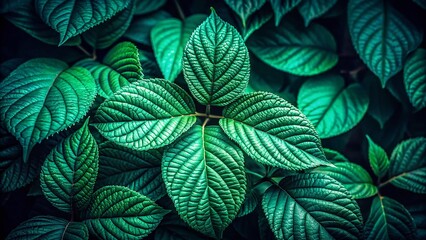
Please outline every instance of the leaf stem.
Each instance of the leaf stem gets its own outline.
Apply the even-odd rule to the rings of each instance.
[[[185,18],[185,16],[182,9],[179,4],[177,0],[174,0],[174,2],[176,6],[178,12],[181,19],[182,20],[186,19]]]
[[[90,57],[93,57],[89,52],[80,45],[77,45],[77,49],[78,48],[85,54]]]
[[[194,112],[196,113],[192,116],[203,117],[216,119],[220,119],[224,118],[224,116],[218,115],[208,114],[204,113]]]

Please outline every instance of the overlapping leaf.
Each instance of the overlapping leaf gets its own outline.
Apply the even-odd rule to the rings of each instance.
[[[376,176],[381,177],[385,175],[389,167],[389,159],[386,152],[385,151],[382,147],[378,145],[367,135],[368,145],[369,145],[368,152],[369,161],[373,171]]]
[[[153,12],[163,6],[167,1],[168,0],[154,0],[156,1],[148,0],[135,0],[135,14],[139,15],[146,14],[152,12]]]
[[[302,0],[300,4],[298,6],[298,10],[304,19],[305,23],[305,26],[308,26],[311,21],[316,18],[322,15],[330,9],[336,4],[337,0]]]
[[[418,110],[424,108],[426,105],[426,49],[419,48],[408,58],[405,64],[404,69],[404,84],[410,101],[414,107]]]
[[[130,26],[127,30],[124,36],[130,39],[135,42],[150,46],[151,45],[150,36],[151,29],[158,23],[161,21],[172,17],[170,13],[166,12],[167,11],[160,10],[142,17],[134,18]]]
[[[302,2],[302,0],[270,0],[271,5],[275,15],[275,25],[278,26],[283,16],[289,12]]]
[[[328,160],[332,163],[343,162],[349,162],[349,161],[345,156],[338,152],[338,151],[326,148],[323,149],[327,160]]]
[[[246,24],[246,22],[249,16],[262,7],[266,2],[266,0],[248,0],[244,1],[234,0],[225,0],[225,1],[231,9],[239,15],[244,27]]]
[[[245,42],[251,34],[260,28],[270,20],[273,16],[274,15],[270,12],[262,9],[256,14],[251,17],[248,21],[245,27],[242,28],[241,33],[241,34],[243,38]]]

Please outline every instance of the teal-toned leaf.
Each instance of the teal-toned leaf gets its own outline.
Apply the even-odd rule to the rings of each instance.
[[[168,0],[154,0],[156,1],[150,0],[135,0],[135,15],[140,15],[149,13],[155,11],[164,5],[167,1]]]
[[[244,161],[242,152],[225,134],[218,126],[213,126],[203,127],[196,125],[187,132],[165,151],[162,164],[162,171],[168,194],[173,201],[177,211],[183,220],[189,224],[194,229],[212,237],[221,237],[224,230],[232,221],[236,216],[244,199],[246,186],[246,179],[244,169]]]
[[[161,174],[161,161],[163,154],[163,149],[154,149],[146,151],[136,151],[113,143],[108,141],[100,145],[100,156],[99,175],[97,181],[97,186],[116,185],[123,185],[148,197],[153,200],[157,200],[166,194],[166,191]]]
[[[5,78],[18,67],[22,64],[27,61],[25,58],[12,58],[5,61],[0,64],[0,82]]]
[[[8,132],[0,126],[0,174],[6,169],[14,162],[21,158],[22,156],[22,147],[21,147],[19,142]]]
[[[364,238],[368,240],[381,239],[416,239],[415,234],[415,225],[413,219],[410,214],[405,208],[405,207],[398,202],[392,199],[387,197],[379,196],[375,197],[371,206],[370,213],[365,225],[364,232]]]
[[[326,167],[319,167],[313,171],[325,174],[333,178],[342,184],[349,192],[355,199],[367,198],[373,196],[377,193],[377,188],[368,172],[364,168],[357,164],[349,162],[333,162],[334,166]]]
[[[304,19],[305,23],[305,26],[308,26],[310,22],[314,19],[319,17],[325,13],[330,9],[336,4],[337,0],[302,0],[300,4],[298,6],[298,10]]]
[[[424,0],[413,0],[414,2],[424,9],[426,9],[426,1]]]
[[[213,9],[211,14],[193,33],[188,42],[184,52],[183,65],[183,70],[185,79],[193,96],[202,104],[206,105],[221,106],[225,106],[236,98],[245,88],[249,79],[250,65],[248,51],[243,40],[235,28],[218,17]]]
[[[345,162],[349,162],[349,161],[345,156],[338,152],[338,151],[326,148],[323,148],[326,159],[330,161],[332,163]]]
[[[405,64],[404,69],[404,84],[410,101],[413,106],[418,110],[424,108],[426,105],[426,49],[419,48],[408,58]]]
[[[0,2],[0,14],[8,13],[8,12],[16,10],[18,8],[23,5],[28,4],[32,1],[30,0],[4,0]]]
[[[387,181],[398,187],[417,193],[424,194],[426,193],[426,138],[420,137],[406,140],[396,146],[391,155],[390,160],[389,173],[388,171],[389,180]]]
[[[369,103],[369,98],[359,83],[354,83],[346,87],[343,78],[338,75],[322,75],[313,78],[304,83],[300,89],[298,95],[298,107],[306,116],[315,127],[318,133],[321,138],[327,138],[339,135],[350,130],[358,124],[364,116],[367,111]]]
[[[300,111],[283,99],[273,94],[262,92],[256,92],[241,96],[234,102],[226,107],[223,111],[224,118],[218,122],[228,136],[240,145],[243,150],[251,157],[258,162],[272,166],[279,167],[291,170],[300,170],[328,164],[323,153],[320,140],[314,128],[307,119]]]
[[[161,79],[153,79],[146,81],[139,81],[123,88],[100,106],[95,116],[95,126],[104,137],[120,145],[137,150],[145,150],[157,148],[165,146],[176,140],[181,134],[189,129],[196,122],[194,103],[189,95],[177,85]]]
[[[302,2],[302,0],[270,0],[271,5],[275,15],[275,26],[278,26],[283,16],[289,12]]]
[[[386,173],[389,167],[389,159],[387,154],[383,148],[375,143],[368,135],[366,137],[368,141],[368,155],[370,164],[373,171],[375,175],[379,177],[383,177]]]
[[[43,192],[46,198],[56,207],[64,212],[71,213],[76,210],[82,210],[87,206],[93,191],[98,171],[98,162],[99,154],[97,144],[88,127],[88,118],[83,126],[77,131],[58,144],[54,150],[48,155],[46,161],[44,162],[40,176],[40,181]]]
[[[96,92],[96,87],[93,78],[86,69],[79,67],[74,67],[68,68],[66,63],[58,60],[41,58],[30,60],[21,65],[4,80],[0,84],[0,117],[1,121],[6,123],[7,130],[14,135],[23,146],[23,160],[26,162],[34,145],[49,136],[70,126],[81,119],[87,112],[94,99]]]
[[[147,236],[150,233],[158,226],[162,219],[169,211],[163,209],[147,197],[125,187],[117,186],[107,186],[100,189],[95,192],[89,208],[84,217],[84,222],[91,233],[99,239],[140,239]]]
[[[336,53],[336,44],[334,38],[328,30],[320,25],[316,24],[312,24],[306,28],[301,23],[289,18],[284,21],[275,29],[272,23],[266,24],[259,30],[254,33],[247,41],[247,45],[252,52],[260,59],[269,65],[277,69],[297,75],[304,76],[308,76],[315,75],[328,70],[334,66],[338,62],[338,57]]]
[[[253,212],[256,208],[258,204],[259,198],[258,194],[254,191],[253,190],[249,190],[246,195],[243,203],[238,213],[237,217],[242,217],[247,215]]]
[[[154,54],[150,52],[146,51],[139,50],[139,59],[144,72],[144,78],[157,78],[161,76],[161,71],[156,61]]]
[[[266,2],[266,0],[247,0],[243,1],[235,0],[225,0],[226,4],[235,12],[239,15],[243,24],[243,26],[246,26],[246,22],[249,16],[262,7]]]
[[[422,41],[422,32],[417,27],[407,20],[404,16],[391,6],[391,2],[384,0],[350,0],[348,4],[348,25],[353,44],[361,58],[372,72],[380,78],[383,88],[389,78],[393,76],[401,70],[403,66],[403,62],[408,53],[414,50]]]
[[[193,31],[205,20],[207,16],[203,14],[194,14],[182,21],[178,19],[174,18],[167,19],[157,23],[151,30],[151,40],[156,58],[165,79],[172,81],[174,81],[182,69],[182,60],[184,48],[186,45]]]
[[[97,1],[85,0],[74,1],[52,0],[35,0],[35,6],[37,12],[43,21],[60,34],[60,39],[59,46],[66,42],[70,38],[76,36],[97,25],[105,21],[113,16],[118,12],[124,9],[132,1],[128,0],[101,0]]]
[[[108,48],[122,36],[123,36],[126,31],[130,25],[133,16],[134,8],[133,0],[132,0],[125,9],[118,13],[110,19],[106,21],[83,33],[83,39],[92,47],[97,49],[101,49]]]
[[[171,214],[166,215],[160,225],[155,231],[155,240],[205,240],[206,236],[192,229],[179,217],[177,213]]]
[[[246,25],[246,27],[243,27],[241,33],[244,40],[245,42],[251,34],[260,28],[273,17],[273,14],[267,9],[262,8],[259,12],[260,13],[255,14],[250,18],[249,19]]]
[[[344,187],[335,180],[325,175],[319,174],[303,174],[285,178],[280,185],[269,188],[263,196],[262,205],[270,226],[274,234],[277,239],[359,239],[362,226],[362,220],[359,208],[356,202]]]
[[[79,222],[70,222],[66,220],[59,218],[51,216],[38,216],[30,219],[22,223],[9,234],[6,239],[9,240],[25,240],[48,239],[78,240],[84,240],[89,239],[89,235],[87,227],[83,224]]]
[[[139,61],[138,50],[136,46],[129,42],[123,42],[118,44],[110,50],[101,63],[92,59],[86,59],[76,63],[77,66],[81,66],[89,70],[97,83],[99,87],[99,93],[102,97],[109,98],[117,91],[123,87],[128,85],[133,82],[142,79],[143,75],[141,66]]]
[[[425,239],[426,237],[426,206],[423,202],[425,201],[424,194],[423,197],[417,199],[416,203],[411,203],[411,204],[407,206],[407,209],[410,213],[414,220],[416,228],[416,233],[417,239]]]

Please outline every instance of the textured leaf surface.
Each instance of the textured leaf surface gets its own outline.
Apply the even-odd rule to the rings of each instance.
[[[59,45],[61,45],[70,38],[75,36],[101,23],[115,15],[119,11],[123,10],[129,4],[130,0],[99,0],[95,1],[87,0],[72,1],[52,0],[35,0],[36,10],[43,21],[55,30],[60,33],[60,41]]]
[[[417,193],[426,194],[426,138],[420,137],[418,138],[408,139],[395,147],[390,158],[390,165],[388,174],[390,183],[398,187]]]
[[[305,23],[305,26],[308,26],[311,21],[316,18],[319,17],[325,13],[330,9],[336,4],[337,0],[302,0],[302,1],[298,6],[298,10],[304,19]]]
[[[315,127],[318,133],[321,138],[327,138],[339,135],[348,131],[357,125],[361,120],[367,111],[369,102],[368,96],[360,85],[355,83],[345,87],[344,80],[340,75],[322,75],[309,80],[303,84],[298,93],[298,107],[306,116]]]
[[[336,44],[334,38],[328,30],[317,24],[312,24],[306,28],[301,24],[293,19],[289,19],[284,20],[276,29],[271,23],[264,25],[261,29],[257,31],[248,39],[247,44],[250,50],[260,59],[269,65],[277,69],[297,75],[306,76],[316,75],[333,67],[338,62],[338,57],[336,53]],[[277,30],[271,31],[271,27]]]
[[[80,67],[74,67],[68,68],[67,64],[61,61],[53,59],[32,59],[21,65],[4,80],[0,84],[0,115],[1,121],[6,123],[7,130],[14,135],[23,146],[23,158],[26,162],[30,152],[34,145],[49,136],[70,126],[81,119],[87,112],[96,94],[96,87],[93,78],[87,70]]]
[[[302,2],[302,0],[270,0],[271,5],[275,15],[275,25],[278,26],[283,16],[289,12]]]
[[[426,49],[419,48],[408,58],[405,64],[404,69],[404,84],[410,101],[414,107],[418,110],[424,108],[426,105]]]
[[[171,143],[192,126],[196,122],[195,111],[195,106],[190,96],[182,89],[178,85],[159,79],[153,79],[146,81],[139,81],[123,88],[112,97],[104,102],[99,108],[95,116],[96,122],[95,126],[104,137],[120,145],[138,150],[145,150],[162,147]]]
[[[375,73],[380,79],[383,87],[386,85],[387,80],[402,69],[405,57],[421,43],[422,37],[422,32],[395,9],[391,5],[390,1],[380,0],[350,0],[348,6],[348,25],[353,44],[362,59],[371,71]]]
[[[97,144],[88,127],[88,119],[85,124],[77,131],[56,146],[56,147],[48,156],[42,168],[40,179],[42,189],[45,196],[53,205],[64,212],[71,213],[76,209],[80,210],[86,207],[90,199],[95,183],[98,170],[98,162],[99,154]]]
[[[321,146],[319,138],[314,128],[307,119],[300,111],[283,99],[273,94],[261,92],[256,92],[241,96],[234,102],[226,107],[222,113],[225,118],[221,119],[219,123],[227,135],[241,146],[242,149],[252,158],[264,164],[283,168],[291,170],[300,170],[328,164],[324,156]]]
[[[133,82],[142,79],[143,75],[141,66],[139,61],[138,50],[136,46],[129,42],[123,42],[118,44],[110,50],[101,63],[91,59],[85,59],[75,64],[87,68],[95,79],[99,87],[99,94],[104,97],[107,98],[111,97],[114,93],[123,87],[128,85]]]
[[[188,42],[184,52],[183,65],[183,70],[185,79],[193,96],[201,103],[205,105],[224,106],[233,100],[242,92],[246,86],[249,79],[250,65],[248,51],[243,40],[235,28],[218,17],[214,10],[211,14],[193,33]]]
[[[174,81],[182,69],[182,63],[183,51],[193,31],[205,20],[207,16],[202,14],[198,14],[187,17],[184,21],[174,18],[161,21],[154,26],[151,31],[151,40],[156,58],[165,79],[172,81]]]
[[[8,235],[7,240],[22,240],[45,239],[53,239],[76,240],[84,240],[89,239],[89,235],[87,227],[83,224],[79,222],[70,222],[66,220],[59,218],[51,216],[38,216],[30,219],[22,223],[16,228]]]
[[[125,187],[115,186],[107,186],[100,189],[95,192],[89,208],[86,214],[84,222],[87,226],[91,234],[100,239],[140,239],[145,237],[155,229],[161,221],[164,215],[166,215],[169,211],[163,209],[147,197]]]
[[[270,226],[277,239],[359,239],[362,226],[362,220],[360,211],[356,202],[351,197],[344,187],[335,180],[325,175],[319,174],[305,174],[288,177],[284,179],[280,185],[269,188],[263,196],[262,205]]]
[[[204,127],[196,125],[186,133],[170,147],[165,151],[162,166],[162,171],[168,194],[173,201],[177,211],[183,220],[188,223],[191,227],[203,233],[212,237],[221,237],[224,230],[232,221],[236,216],[244,198],[246,186],[243,153],[223,132],[218,126]]]
[[[243,1],[237,0],[225,0],[225,1],[231,9],[239,15],[244,27],[246,24],[246,22],[249,16],[262,7],[266,2],[266,0],[247,0]]]
[[[108,141],[100,145],[100,158],[99,175],[97,181],[97,186],[116,185],[123,185],[148,197],[156,201],[166,194],[166,191],[161,174],[161,161],[163,153],[163,149],[154,149],[146,151],[136,151],[113,143]]]
[[[416,239],[415,234],[415,225],[413,219],[410,214],[405,208],[405,207],[398,202],[390,198],[386,197],[380,197],[375,197],[371,206],[370,214],[366,222],[364,232],[365,239],[371,240],[376,239]]]
[[[368,150],[368,156],[371,167],[373,171],[376,176],[381,177],[385,175],[389,167],[389,159],[386,152],[385,151],[382,147],[378,145],[367,135],[368,145],[369,145]]]

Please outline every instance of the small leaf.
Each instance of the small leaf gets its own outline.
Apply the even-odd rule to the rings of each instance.
[[[246,180],[244,169],[244,160],[242,151],[232,142],[228,138],[218,126],[203,127],[196,125],[186,133],[170,147],[165,151],[162,166],[162,171],[168,194],[173,201],[177,211],[183,220],[189,224],[194,229],[212,237],[221,237],[224,230],[232,221],[236,216],[245,196]]]
[[[405,207],[398,202],[390,198],[377,196],[375,197],[371,206],[370,214],[365,225],[364,234],[364,238],[368,240],[381,239],[416,239],[415,234],[416,228],[413,219],[410,214],[405,208]]]
[[[107,186],[100,189],[95,192],[89,208],[84,217],[84,222],[91,233],[99,239],[140,239],[147,236],[158,226],[162,219],[169,211],[163,209],[147,197],[140,194],[125,187],[115,186]]]
[[[389,168],[389,159],[385,151],[382,147],[378,145],[367,135],[368,144],[369,146],[368,151],[368,155],[371,167],[375,175],[379,177],[383,177],[386,173]]]
[[[246,22],[249,16],[262,7],[266,2],[266,0],[247,0],[243,1],[235,0],[225,0],[226,4],[235,12],[239,15],[244,27],[246,24]]]
[[[206,15],[202,14],[198,14],[190,16],[183,21],[175,18],[171,18],[157,23],[151,30],[151,40],[156,58],[165,79],[172,81],[174,81],[182,69],[182,63],[183,51],[193,31],[206,19]]]
[[[211,14],[193,33],[188,42],[184,52],[183,65],[183,70],[185,79],[193,96],[202,104],[207,105],[220,106],[224,106],[233,101],[245,88],[249,79],[250,65],[248,51],[243,40],[235,28],[218,17],[213,9]]]
[[[96,95],[96,89],[94,79],[87,70],[80,67],[74,67],[68,68],[66,63],[58,60],[41,58],[30,60],[21,65],[8,76],[5,80],[0,83],[0,117],[1,121],[6,123],[7,130],[14,135],[23,146],[23,160],[26,162],[33,147],[37,143],[53,134],[66,128],[77,122],[86,114]]]
[[[83,224],[79,222],[70,222],[66,220],[59,218],[51,216],[38,216],[30,219],[22,223],[17,227],[7,236],[6,240],[24,240],[47,239],[53,239],[76,240],[84,240],[89,239],[89,235],[87,227]]]
[[[355,49],[371,71],[380,78],[383,87],[385,87],[387,80],[402,69],[404,60],[408,53],[414,50],[422,41],[422,31],[410,22],[400,13],[392,7],[390,2],[385,0],[350,0],[348,4],[348,20],[349,30]]]
[[[166,191],[161,174],[161,161],[163,154],[163,149],[154,149],[146,151],[138,151],[123,147],[108,141],[100,145],[100,160],[99,175],[97,181],[97,186],[116,185],[123,185],[148,197],[156,201],[166,194]]]
[[[314,19],[319,17],[325,13],[330,9],[336,4],[337,0],[302,0],[300,4],[298,6],[298,10],[304,19],[305,23],[305,26],[308,26],[310,22]]]
[[[410,102],[418,111],[426,106],[426,49],[418,48],[413,54],[409,56],[405,64],[404,69],[404,83]]]
[[[408,190],[417,193],[426,194],[426,138],[420,137],[406,140],[396,146],[391,155],[390,160],[389,172],[388,173],[389,178],[388,182],[392,183],[394,186]]]
[[[302,0],[270,0],[271,5],[275,15],[275,26],[278,26],[283,16],[289,12],[302,2]]]
[[[350,195],[342,185],[330,177],[320,174],[303,174],[285,178],[280,185],[269,188],[263,196],[262,206],[269,224],[277,239],[353,239],[359,239],[362,226],[362,219],[360,211],[356,201],[352,199]]]
[[[320,137],[325,138],[333,137],[339,135],[348,131],[357,125],[361,120],[367,111],[369,102],[368,96],[363,89],[358,83],[354,83],[345,88],[344,79],[338,75],[321,75],[305,82],[299,90],[298,99],[298,107],[306,116],[315,127]]]
[[[138,81],[130,85],[123,88],[100,106],[95,116],[96,121],[95,126],[104,137],[122,146],[138,150],[145,150],[157,148],[165,146],[171,143],[178,138],[181,134],[189,129],[196,122],[195,111],[195,106],[190,96],[176,84],[160,79],[152,79],[148,81]]]
[[[135,0],[135,15],[140,15],[150,13],[155,11],[164,5],[167,1],[168,0],[154,0],[156,1],[150,0]]]
[[[218,122],[228,136],[240,145],[243,150],[251,157],[258,162],[272,166],[279,167],[291,170],[300,170],[328,164],[324,156],[318,136],[315,130],[308,120],[300,111],[283,99],[273,94],[262,92],[256,92],[241,96],[223,110],[223,114],[224,118]]]

